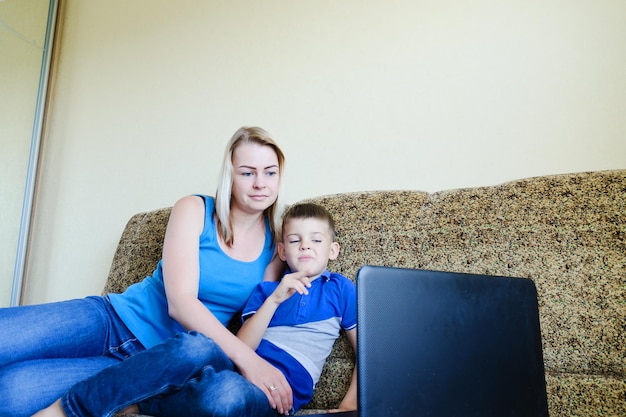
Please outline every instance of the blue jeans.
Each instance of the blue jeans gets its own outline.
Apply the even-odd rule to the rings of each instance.
[[[0,410],[0,416],[30,416],[37,411],[50,405],[75,384],[103,370],[144,349],[143,345],[133,335],[119,318],[105,297],[88,297],[83,299],[38,305],[7,308],[0,309]]]
[[[112,416],[115,412],[137,403],[142,414],[164,417],[177,417],[181,415],[191,415],[195,417],[212,416],[277,416],[263,392],[234,370],[233,363],[214,341],[197,332],[181,333],[152,348],[139,353],[75,385],[60,399],[67,417],[98,416]]]

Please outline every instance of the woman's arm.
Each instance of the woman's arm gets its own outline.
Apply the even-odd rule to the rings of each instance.
[[[270,262],[266,268],[263,281],[273,281],[271,282],[278,281],[284,275],[286,268],[286,263],[280,259],[277,252],[275,252],[271,262]]]
[[[168,303],[168,314],[188,330],[196,330],[213,339],[236,365],[244,377],[264,391],[271,405],[281,413],[288,411],[292,404],[292,391],[283,374],[260,357],[250,348],[231,333],[198,299],[199,277],[199,238],[204,227],[205,215],[205,205],[201,197],[188,196],[179,200],[173,207],[166,231],[163,250],[163,269],[165,289]],[[271,393],[269,389],[270,385],[281,389]]]
[[[169,315],[183,326],[186,330],[197,330],[209,337],[215,337],[219,338],[222,326],[212,313],[199,301],[198,296],[200,269],[199,262],[199,239],[204,227],[205,211],[204,202],[200,196],[188,196],[179,200],[173,207],[166,230],[163,248],[163,275]]]

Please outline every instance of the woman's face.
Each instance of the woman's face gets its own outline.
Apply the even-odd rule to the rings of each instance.
[[[277,200],[279,185],[279,163],[276,153],[271,147],[252,143],[238,145],[234,150],[232,155],[233,173],[232,199],[233,207],[249,213],[262,212],[273,204]]]

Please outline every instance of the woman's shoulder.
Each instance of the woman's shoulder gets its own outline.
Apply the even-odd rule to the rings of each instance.
[[[213,197],[201,194],[193,194],[191,195],[187,195],[181,198],[174,203],[174,209],[179,207],[184,208],[203,208],[201,209],[212,207],[214,206],[214,199]]]
[[[198,195],[188,195],[179,199],[173,206],[168,225],[173,224],[195,224],[203,230],[206,219],[208,214],[213,212],[213,201],[211,197],[204,198],[204,196]]]

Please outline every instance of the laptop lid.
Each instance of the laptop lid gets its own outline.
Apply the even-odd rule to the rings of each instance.
[[[546,391],[536,290],[533,281],[528,279],[381,267],[365,266],[359,270],[357,277],[358,319],[358,401],[360,417],[406,416],[451,417],[467,417],[548,416]]]

